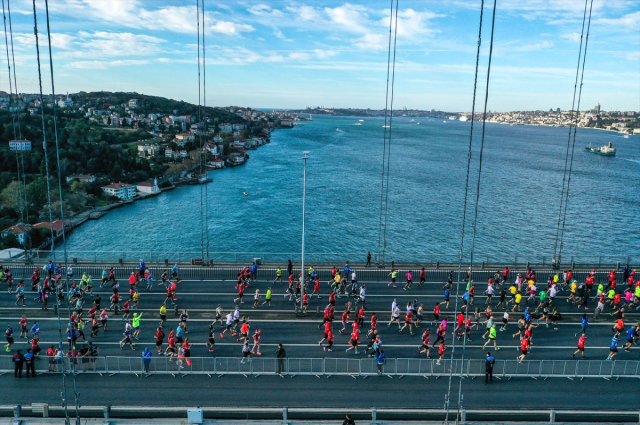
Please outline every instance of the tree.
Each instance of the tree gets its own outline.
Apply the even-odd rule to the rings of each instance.
[[[114,165],[110,173],[109,172],[110,178],[111,176],[113,180],[117,180],[121,179],[123,171],[119,161],[114,164]]]
[[[34,227],[30,232],[31,247],[36,248],[38,247],[51,238],[51,233],[50,229],[43,227]]]
[[[0,194],[4,207],[14,209],[19,211],[22,209],[24,202],[21,186],[18,181],[12,181]]]

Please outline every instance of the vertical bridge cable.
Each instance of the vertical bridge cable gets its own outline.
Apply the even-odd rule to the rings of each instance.
[[[197,28],[197,54],[198,76],[198,120],[200,144],[199,163],[199,175],[202,176],[203,172],[203,164],[204,146],[201,126],[203,121],[202,115],[201,96],[202,91],[201,88],[200,43],[200,0],[196,0]],[[204,226],[205,226],[203,214],[203,205],[204,201],[203,192],[203,185],[200,183],[200,216],[201,238],[201,257],[204,261]]]
[[[466,175],[463,210],[459,257],[458,272],[456,287],[456,298],[454,311],[458,312],[458,305],[460,297],[460,287],[462,276],[462,267],[465,230],[469,183],[470,169],[472,154],[473,126],[474,122],[476,98],[478,76],[479,60],[481,43],[484,3],[484,0],[481,0],[481,5],[477,49],[473,94],[471,121]],[[453,373],[453,367],[450,370],[448,388],[446,422],[448,420],[450,405],[450,397]],[[454,337],[452,341],[451,362],[453,366],[456,345],[456,338]],[[465,321],[468,317],[468,307],[465,313]],[[462,377],[462,367],[460,373]]]
[[[567,144],[565,157],[565,161],[561,192],[559,210],[557,224],[556,237],[554,243],[553,265],[560,265],[560,260],[557,249],[560,236],[561,218],[562,217],[565,191],[565,186],[568,174],[568,170],[569,154],[571,138],[571,128],[573,124],[574,109],[576,101],[576,98],[578,79],[580,68],[580,64],[582,56],[582,50],[586,17],[588,0],[585,0],[585,2],[580,42],[579,54],[577,64],[572,105],[570,113],[570,121]],[[586,52],[586,45],[585,47],[585,54]]]
[[[387,132],[387,117],[389,93],[389,79],[390,75],[391,53],[392,26],[393,12],[393,0],[391,0],[390,7],[390,13],[388,57],[386,87],[385,110],[385,115],[383,139],[382,171],[381,176],[380,209],[378,243],[378,248],[377,263],[382,266],[382,233],[384,196],[385,174],[386,170]]]
[[[18,135],[16,123],[17,108],[11,109],[11,103],[13,99],[13,84],[11,74],[11,67],[9,55],[9,44],[7,30],[7,19],[4,0],[2,0],[3,14],[3,19],[5,40],[8,75],[10,89],[9,94],[9,108],[11,113],[14,138],[16,140],[18,139]],[[18,191],[21,216],[21,221],[25,224],[25,206],[23,202],[23,189],[26,195],[26,187],[23,187],[20,172],[20,167],[19,150],[15,149],[16,159],[16,167],[18,183]],[[17,87],[16,89],[16,99],[17,97]]]
[[[482,132],[479,155],[479,160],[478,177],[476,191],[476,196],[474,210],[474,216],[471,248],[470,255],[470,270],[473,271],[473,260],[477,230],[477,223],[481,182],[481,177],[483,158],[483,151],[484,147],[488,98],[489,92],[490,74],[493,48],[496,8],[496,0],[494,0],[492,18],[489,52],[486,83],[484,108],[483,111]],[[459,382],[458,404],[457,402],[458,415],[460,414],[462,397],[462,378]],[[461,366],[464,359],[467,339],[465,331],[461,360]],[[465,316],[468,318],[468,308]],[[471,281],[471,273],[469,278]]]
[[[206,119],[206,52],[205,35],[206,31],[205,22],[205,0],[202,0],[201,6],[202,8],[202,52],[203,64],[202,62],[203,70],[203,105],[205,120],[205,129],[207,129],[205,133],[205,140],[208,133]],[[204,209],[205,207],[204,216],[204,228],[206,240],[206,259],[208,265],[209,259],[209,242],[208,219],[208,184],[205,180],[204,185]],[[205,165],[205,174],[206,172],[206,163]]]
[[[52,55],[52,50],[50,24],[48,4],[48,0],[45,0],[45,4],[47,31],[50,70],[53,106],[53,118],[57,165],[58,188],[59,192],[60,208],[60,212],[62,224],[62,232],[64,259],[64,264],[65,270],[68,266],[68,259],[66,243],[66,236],[63,193],[62,188],[62,178],[59,143],[57,124],[57,115],[55,97],[54,70]],[[75,346],[71,346],[71,371],[75,401],[76,417],[76,424],[80,425],[79,400],[79,393],[77,388],[76,375],[76,369]],[[74,331],[71,322],[72,311],[71,310],[71,304],[67,302],[67,306],[70,331]],[[70,292],[68,276],[65,280],[67,295]]]
[[[580,107],[585,65],[586,61],[587,50],[592,12],[593,0],[591,0],[587,29],[581,74],[576,115],[576,121],[574,128],[570,162],[569,167],[566,190],[565,194],[564,209],[562,224],[560,235],[560,244],[558,252],[558,262],[559,264],[562,253],[566,218],[569,196],[569,190],[571,179],[576,137]]]
[[[39,94],[42,118],[43,144],[46,174],[49,218],[51,234],[51,251],[54,265],[56,261],[55,246],[55,238],[53,222],[53,217],[51,193],[49,165],[45,119],[45,113],[43,91],[42,85],[41,66],[37,23],[36,0],[32,0],[33,4],[34,20],[34,32],[36,45],[38,72],[39,86]],[[68,425],[70,424],[67,400],[66,387],[66,373],[64,369],[64,362],[61,363],[62,371],[62,391],[61,395],[65,416],[65,424]],[[60,313],[60,308],[56,308],[57,312],[59,340],[59,349],[62,350],[62,327]],[[56,293],[56,302],[59,307],[59,298]]]
[[[389,186],[390,164],[390,160],[392,127],[393,109],[394,89],[395,73],[396,57],[397,35],[398,9],[398,0],[396,0],[395,21],[394,36],[393,57],[392,73],[390,106],[389,123],[389,130],[387,148],[387,158],[386,163],[387,167],[386,174],[385,202],[384,223],[383,242],[382,261],[383,265],[385,262],[387,225],[388,217],[388,200]]]
[[[389,181],[388,176],[389,167],[390,141],[391,134],[390,127],[390,119],[388,115],[389,109],[389,78],[391,74],[391,47],[393,23],[393,0],[390,1],[390,14],[388,56],[386,89],[384,131],[383,136],[383,147],[382,168],[381,181],[380,204],[379,230],[378,241],[378,250],[377,261],[378,265],[384,265],[384,257],[386,249],[386,236],[388,185]],[[395,57],[397,30],[398,0],[396,0],[396,26],[394,42],[393,44],[394,48],[393,63],[392,89],[391,104],[393,101],[393,83],[395,67]],[[389,130],[389,141],[387,138],[387,127]],[[385,174],[387,174],[386,183],[385,180]]]
[[[11,51],[13,68],[13,72],[14,86],[16,94],[20,93],[19,92],[17,83],[16,70],[14,48],[13,36],[12,31],[12,22],[10,4],[10,0],[7,0],[7,11],[9,22],[9,30],[11,46]],[[23,173],[23,178],[24,196],[25,214],[28,222],[29,212],[29,207],[27,199],[26,182],[26,178],[24,162],[24,152],[20,152],[20,156]],[[18,112],[17,116],[18,128],[18,134],[20,138],[22,141],[23,137],[21,129],[20,114]],[[26,255],[25,258],[26,261]]]

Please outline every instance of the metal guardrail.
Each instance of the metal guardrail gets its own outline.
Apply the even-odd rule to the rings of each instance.
[[[597,423],[640,423],[640,413],[636,410],[588,410],[526,409],[473,409],[452,407],[449,411],[445,409],[423,408],[388,408],[380,407],[364,408],[360,407],[323,409],[304,407],[201,407],[194,408],[159,406],[99,406],[83,405],[78,408],[81,418],[94,418],[103,417],[107,420],[118,418],[128,418],[126,423],[136,423],[135,418],[164,418],[163,423],[173,423],[177,418],[181,418],[179,423],[184,424],[183,419],[191,412],[201,417],[197,421],[208,419],[240,420],[245,424],[256,422],[262,424],[268,423],[293,425],[309,423],[304,421],[312,420],[318,424],[336,423],[336,419],[340,420],[350,413],[355,420],[373,423],[387,422],[398,423],[431,424],[435,421],[451,424],[464,424],[470,419],[475,424],[494,424],[496,420],[524,421],[528,423],[555,423],[559,420],[564,420]],[[64,416],[64,407],[45,404],[35,403],[30,405],[0,405],[0,416],[8,416],[13,414],[14,419],[30,423],[28,417],[38,416],[41,412],[43,417],[50,418],[49,412],[58,417]],[[48,423],[57,423],[55,419],[49,419]],[[46,414],[41,410],[46,406]],[[34,423],[42,423],[40,419]],[[57,419],[62,423],[63,419]]]
[[[393,377],[411,376],[430,378],[447,377],[451,374],[465,378],[485,377],[485,359],[446,359],[439,363],[434,359],[387,358],[385,364],[380,367],[374,358],[287,358],[283,359],[259,357],[244,360],[237,357],[196,357],[184,358],[152,357],[146,365],[140,357],[99,356],[92,358],[77,359],[76,372],[105,375],[128,374],[162,374],[181,375],[185,374],[208,375],[244,375],[289,375],[368,377],[380,374]],[[584,379],[589,378],[617,379],[624,378],[640,378],[640,361],[572,360],[497,360],[492,375],[498,379],[525,378],[541,379],[554,378]],[[63,358],[56,362],[39,362],[35,370],[39,373],[61,373],[63,365],[66,372],[71,370],[71,359]],[[0,356],[0,373],[9,373],[14,371],[11,356]]]
[[[179,271],[180,278],[186,280],[235,280],[242,267],[212,267],[182,266]],[[352,269],[356,270],[359,282],[390,282],[390,269],[370,267],[366,268],[353,266]],[[78,280],[85,272],[93,277],[94,287],[99,285],[102,271],[108,270],[111,266],[87,265],[79,264],[74,266],[74,274]],[[42,268],[43,263],[35,265],[26,265],[20,264],[11,266],[14,278],[20,278],[29,279],[36,267]],[[432,269],[425,270],[425,278],[427,282],[446,282],[450,269],[444,267],[440,269]],[[260,266],[257,273],[258,280],[265,281],[274,281],[276,277],[276,267]],[[486,282],[498,269],[494,268],[485,270],[479,269],[472,271],[472,279],[480,283]],[[124,265],[113,266],[116,279],[123,280],[127,279],[131,272],[137,269],[137,265],[124,266]],[[397,285],[403,285],[405,281],[405,273],[410,270],[413,275],[413,280],[417,285],[420,269],[416,267],[402,269],[397,278]],[[161,281],[160,277],[165,270],[171,273],[171,265],[163,267],[148,266],[154,277],[156,284]],[[553,275],[559,271],[548,268],[535,268],[539,280],[545,281],[549,275]],[[329,281],[331,277],[330,270],[326,268],[317,268],[319,278],[322,282]],[[607,282],[609,270],[605,271],[597,271],[595,277],[596,282]],[[527,271],[523,268],[510,270],[509,282],[513,282],[517,274],[525,275]],[[574,277],[580,281],[585,281],[589,269],[574,271]],[[282,278],[285,283],[288,279],[286,267],[282,267]],[[618,282],[622,281],[623,276],[622,272],[617,272]],[[300,273],[299,267],[293,269],[294,276]],[[454,269],[454,283],[457,279],[457,269]],[[41,276],[47,274],[42,271]],[[463,269],[463,274],[467,274]]]
[[[86,251],[68,250],[67,254],[69,259],[75,258],[79,262],[136,263],[142,258],[149,264],[171,263],[190,264],[192,259],[203,259],[202,251],[189,251],[185,252],[171,251]],[[290,259],[295,263],[300,263],[301,252],[221,252],[209,252],[208,258],[213,264],[250,262],[258,258],[265,263],[275,264],[280,263],[284,264]],[[502,267],[506,264],[513,266],[530,264],[537,266],[552,266],[553,256],[534,256],[515,253],[511,255],[474,255],[478,267],[482,264],[493,267]],[[574,256],[566,255],[562,257],[561,267],[569,267],[572,263],[577,266],[612,267],[618,263],[640,265],[640,255],[615,255]],[[398,264],[417,264],[434,265],[438,263],[443,265],[454,266],[458,264],[459,257],[455,254],[422,254],[388,253],[384,255],[388,266],[393,261]],[[351,253],[347,252],[327,253],[316,253],[310,252],[305,254],[305,260],[320,265],[339,265],[348,260],[353,264],[364,265],[366,261],[366,252]],[[48,260],[52,257],[51,250],[32,250],[31,255],[34,261]],[[59,246],[56,250],[56,255],[59,260],[64,252]],[[18,257],[4,261],[24,261],[24,257]],[[372,253],[372,264],[376,261],[376,253]],[[468,264],[468,258],[464,258],[462,264]]]

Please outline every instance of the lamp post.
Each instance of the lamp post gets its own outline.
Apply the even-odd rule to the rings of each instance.
[[[301,269],[301,278],[300,282],[301,286],[300,311],[302,314],[303,304],[303,299],[305,291],[304,284],[305,278],[304,274],[305,268],[304,262],[305,244],[305,219],[306,197],[306,177],[307,161],[309,152],[304,150],[303,155],[304,164],[303,181],[303,200],[302,204],[303,208],[302,213],[302,236]]]

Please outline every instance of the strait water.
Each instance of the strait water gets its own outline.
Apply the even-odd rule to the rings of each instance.
[[[208,185],[209,215],[207,226],[211,251],[299,252],[301,241],[303,150],[310,151],[307,169],[306,251],[316,253],[377,253],[379,231],[383,133],[383,119],[367,118],[358,126],[359,117],[316,118],[300,127],[273,132],[270,144],[250,152],[251,158],[245,166],[209,172],[215,181]],[[476,255],[500,259],[551,257],[553,253],[569,128],[487,124],[476,232]],[[454,258],[459,252],[470,123],[422,118],[419,126],[405,118],[393,118],[387,232],[387,259],[436,256]],[[565,231],[563,256],[639,256],[640,136],[623,137],[611,132],[578,128]],[[87,222],[72,233],[67,241],[69,251],[135,251],[200,252],[201,248],[200,186],[188,186],[112,211],[98,221]],[[474,148],[467,213],[465,253],[470,245],[474,213],[481,126],[474,124]],[[603,157],[583,151],[586,145],[602,146],[611,141],[617,148],[617,157]]]

